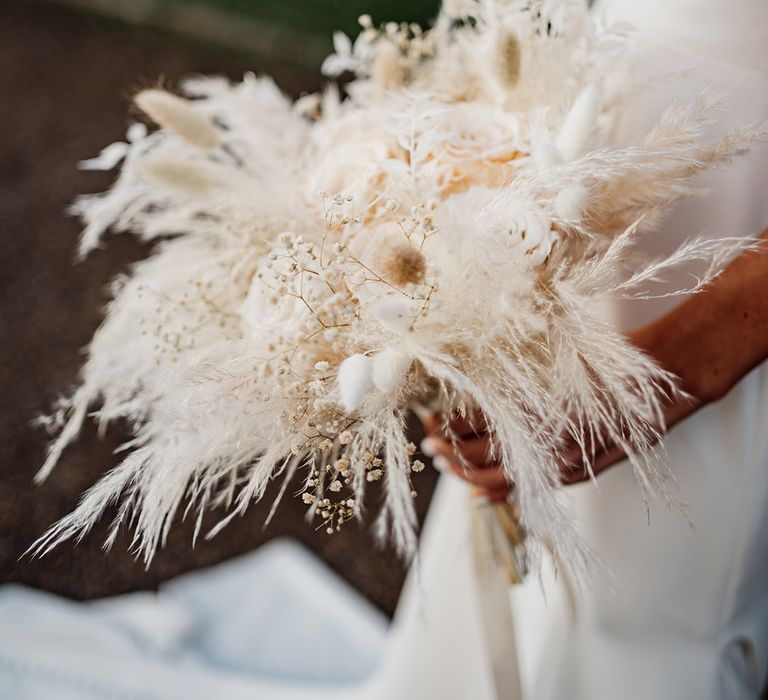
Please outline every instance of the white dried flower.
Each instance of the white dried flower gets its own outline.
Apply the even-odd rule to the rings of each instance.
[[[366,475],[366,479],[368,482],[372,482],[380,480],[383,476],[383,469],[373,469],[368,471]]]
[[[334,466],[339,473],[344,474],[350,470],[351,464],[347,458],[343,457],[337,460],[334,464]]]
[[[579,94],[561,126],[557,141],[557,147],[564,161],[568,162],[574,160],[584,154],[591,145],[596,129],[600,105],[600,95],[596,85],[590,84]]]
[[[414,472],[420,472],[424,470],[425,466],[424,462],[420,460],[414,460],[414,461],[411,466],[411,470]]]
[[[372,376],[372,362],[370,358],[361,354],[355,354],[345,359],[339,367],[337,379],[342,405],[346,412],[351,413],[357,410],[373,387]]]
[[[310,505],[314,503],[316,499],[314,495],[310,493],[306,492],[302,494],[302,499],[305,504]]]
[[[399,295],[397,296],[390,296],[377,300],[371,304],[370,309],[372,316],[387,330],[398,335],[405,334],[410,330],[414,320],[415,312],[413,303],[408,299]]]
[[[337,479],[331,482],[329,486],[329,490],[332,492],[337,492],[341,491],[342,487],[342,482]]]
[[[338,31],[333,34],[334,53],[328,56],[324,61],[321,67],[321,71],[323,75],[331,77],[336,77],[347,71],[355,71],[359,64],[357,59],[353,54],[351,41],[345,33]]]
[[[294,109],[300,114],[312,119],[316,119],[320,117],[322,113],[322,103],[321,96],[315,92],[311,94],[303,95],[294,103]]]
[[[78,167],[83,170],[111,170],[117,166],[125,157],[128,153],[130,148],[128,144],[123,142],[116,142],[111,144],[102,150],[97,157],[83,160],[78,163]]]
[[[377,43],[375,51],[375,57],[372,70],[372,80],[379,94],[382,95],[391,90],[398,88],[404,83],[405,77],[403,68],[400,62],[400,51],[391,40],[383,40]]]
[[[344,446],[348,445],[352,442],[353,436],[349,430],[345,430],[340,433],[338,437],[339,443]]]
[[[200,195],[216,187],[219,183],[216,177],[216,172],[211,164],[182,155],[162,154],[152,154],[141,160],[141,167],[145,174],[157,183],[169,188],[191,195]]]
[[[372,356],[372,380],[375,387],[385,393],[389,393],[401,385],[408,375],[412,362],[412,358],[409,354],[393,348],[386,348]]]
[[[558,193],[555,199],[555,213],[561,218],[570,221],[577,221],[581,219],[587,205],[588,195],[588,191],[583,185],[575,184],[564,188]]]
[[[158,125],[175,133],[189,143],[203,150],[214,149],[219,143],[219,138],[215,127],[208,117],[199,113],[189,101],[162,89],[153,88],[143,90],[134,97],[135,104]]]
[[[443,0],[441,12],[450,18],[455,19],[462,19],[470,16],[475,8],[473,0]]]

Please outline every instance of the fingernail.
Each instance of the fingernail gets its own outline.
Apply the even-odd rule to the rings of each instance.
[[[441,455],[438,455],[433,458],[433,465],[435,469],[441,472],[446,472],[450,471],[450,463],[448,459]]]
[[[437,453],[435,441],[430,438],[426,438],[422,440],[420,445],[420,449],[423,454],[428,457],[434,457]]]
[[[422,422],[426,422],[428,420],[434,415],[433,412],[424,407],[420,405],[413,405],[412,409],[414,413]]]

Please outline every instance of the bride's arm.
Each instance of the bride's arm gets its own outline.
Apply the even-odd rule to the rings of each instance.
[[[631,340],[665,368],[679,377],[683,388],[691,398],[676,400],[666,407],[666,424],[668,428],[705,405],[721,398],[741,379],[756,366],[768,358],[768,254],[768,229],[760,237],[761,247],[739,255],[707,289],[694,296],[658,320],[630,334]],[[437,464],[450,468],[491,497],[497,498],[506,496],[508,487],[498,465],[488,464],[486,458],[490,435],[477,433],[461,422],[456,423],[457,433],[463,436],[457,448],[475,468],[467,470],[459,465],[452,445],[440,436],[435,419],[426,423],[429,436],[424,444],[425,452],[441,457]],[[574,449],[564,453],[563,481],[567,484],[585,480],[588,476],[580,459],[580,450]],[[593,467],[597,474],[624,457],[620,450],[608,447],[597,453]]]

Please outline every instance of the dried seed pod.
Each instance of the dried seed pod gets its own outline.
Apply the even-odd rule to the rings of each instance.
[[[396,286],[403,286],[409,284],[419,284],[423,282],[426,272],[426,260],[423,254],[408,242],[399,242],[386,247],[379,259],[379,266],[383,277]]]
[[[201,194],[215,187],[218,183],[213,167],[206,163],[192,158],[176,155],[163,155],[159,154],[146,157],[142,162],[142,169],[146,175],[160,184],[173,189],[191,194]]]
[[[215,148],[219,143],[218,134],[211,120],[195,110],[190,101],[159,88],[153,88],[141,91],[134,97],[134,103],[151,119],[160,126],[173,132],[191,144],[204,150]]]
[[[521,61],[522,57],[521,46],[517,34],[511,30],[506,30],[499,33],[497,37],[495,49],[495,66],[498,77],[503,85],[510,89],[516,86],[520,78],[521,70]]]

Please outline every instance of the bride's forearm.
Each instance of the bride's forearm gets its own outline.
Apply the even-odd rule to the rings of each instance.
[[[747,251],[734,260],[708,288],[691,298],[656,322],[634,333],[633,340],[650,354],[666,369],[680,377],[684,389],[700,403],[704,404],[721,398],[745,375],[768,357],[768,229],[760,236],[760,249]]]

